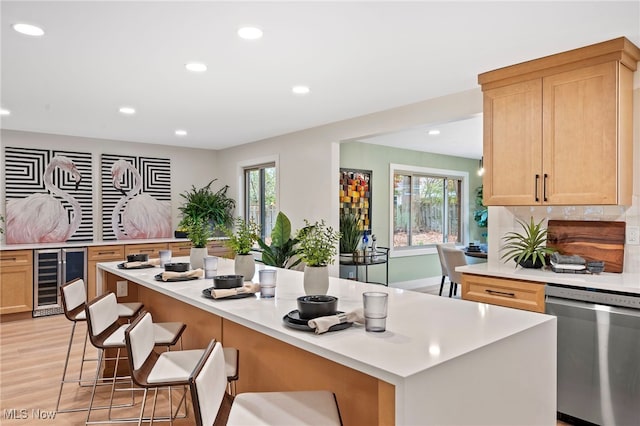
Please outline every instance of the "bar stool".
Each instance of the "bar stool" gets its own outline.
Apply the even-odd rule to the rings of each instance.
[[[80,408],[59,409],[64,385],[68,383],[76,383],[81,386],[83,382],[82,377],[85,362],[97,361],[97,358],[86,358],[86,349],[88,337],[88,332],[85,336],[79,374],[77,378],[69,379],[66,378],[70,354],[75,334],[76,326],[78,322],[86,322],[85,306],[87,296],[85,283],[83,279],[78,278],[68,282],[60,287],[61,300],[65,317],[72,322],[72,327],[62,376],[56,406],[56,412],[60,413],[82,411],[87,409],[86,407]],[[130,302],[128,303],[118,303],[118,316],[129,321],[133,318],[138,315],[144,304],[137,302]]]
[[[217,419],[222,420],[226,417],[226,426],[255,425],[295,425],[299,426],[310,425],[321,426],[342,425],[339,409],[334,394],[329,391],[260,392],[238,394],[231,403],[230,398],[224,391],[225,387],[224,374],[225,369],[222,345],[218,342],[211,341],[190,380],[190,386],[197,425],[212,426]],[[135,327],[136,321],[130,326]]]
[[[125,343],[129,356],[128,360],[134,383],[144,389],[144,394],[138,424],[142,422],[149,388],[154,390],[154,398],[151,415],[149,422],[153,423],[158,392],[160,388],[169,387],[169,415],[167,419],[172,422],[184,402],[186,411],[186,387],[191,385],[193,375],[206,350],[201,349],[166,352],[159,354],[153,351],[154,346],[150,337],[152,328],[154,324],[150,313],[146,312],[134,321],[125,331]],[[238,352],[236,348],[225,348],[222,352],[222,377],[226,379],[227,386],[238,379],[238,370],[237,366]],[[172,395],[170,390],[171,386],[186,386],[182,396],[174,414],[173,409]]]
[[[87,304],[85,309],[89,339],[94,347],[99,349],[98,367],[93,385],[87,416],[86,423],[111,423],[111,411],[116,384],[118,378],[117,373],[121,350],[126,347],[124,333],[129,324],[119,325],[118,320],[118,313],[117,300],[114,293],[108,293],[98,297]],[[113,376],[110,380],[111,383],[111,388],[108,417],[108,421],[90,421],[96,389],[99,380],[98,373],[103,360],[111,360],[115,360]],[[152,323],[148,337],[154,346],[163,346],[167,348],[174,345],[180,340],[187,325],[179,322]],[[104,352],[108,349],[117,350],[115,358],[104,358]],[[126,379],[131,377],[119,377]],[[121,421],[129,419],[117,419]],[[109,379],[103,378],[104,382]]]

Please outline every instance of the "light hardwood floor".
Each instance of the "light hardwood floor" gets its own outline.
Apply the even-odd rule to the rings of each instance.
[[[71,413],[54,413],[70,330],[73,325],[62,315],[0,323],[0,425],[80,425],[85,423],[86,411]],[[61,407],[87,407],[90,395],[90,388],[80,387],[74,384],[66,384],[64,390]],[[86,330],[85,324],[81,323],[77,326],[69,367],[69,376],[77,376],[82,352],[83,337]],[[118,409],[114,414],[121,417],[138,416],[142,392],[138,392],[135,407]],[[158,399],[157,416],[167,412],[168,400],[165,393],[161,393]],[[109,391],[107,386],[99,387],[96,404],[101,405],[107,401]],[[177,420],[174,424],[178,426],[191,425],[195,423],[191,414],[189,418]],[[92,413],[92,420],[106,419],[106,410],[98,410]],[[87,364],[87,378],[95,373],[95,362]],[[119,395],[118,401],[125,401],[128,395]],[[569,424],[558,421],[557,426],[569,426]],[[174,392],[174,402],[179,396],[179,390]],[[92,355],[97,354],[88,343]],[[150,413],[151,397],[147,407]],[[189,405],[189,414],[193,412]],[[12,412],[15,418],[9,418]]]
[[[33,424],[56,425],[80,425],[85,423],[86,411],[70,413],[55,413],[55,408],[69,336],[72,325],[62,314],[61,315],[29,319],[0,324],[0,425],[28,425]],[[88,406],[91,388],[79,386],[75,384],[65,384],[60,408],[83,407]],[[80,322],[77,327],[69,367],[68,376],[77,377],[79,370],[86,324]],[[138,391],[135,399],[136,407],[114,410],[114,416],[123,417],[138,417],[142,393]],[[167,412],[168,400],[164,392],[159,394],[156,415],[163,415]],[[104,405],[108,400],[109,386],[98,387],[96,405]],[[92,378],[95,373],[96,362],[86,363],[84,377]],[[106,410],[92,411],[91,420],[106,419]],[[191,407],[188,409],[192,417],[174,422],[178,426],[194,424]],[[118,392],[117,401],[130,401],[130,392]],[[94,359],[97,353],[88,342],[88,350]],[[174,403],[182,392],[174,391]],[[149,414],[152,400],[150,396],[147,406]]]

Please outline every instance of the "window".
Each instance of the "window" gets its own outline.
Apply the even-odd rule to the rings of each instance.
[[[466,187],[467,173],[463,172],[422,168],[410,166],[392,165],[391,171],[393,196],[392,201],[392,233],[393,249],[397,250],[421,248],[444,242],[463,242],[466,228],[466,213],[468,209],[468,202],[466,194]]]
[[[244,168],[244,179],[245,209],[244,216],[245,220],[251,220],[260,225],[261,237],[267,244],[271,243],[270,239],[271,231],[277,216],[276,205],[276,170],[275,163],[268,163]]]

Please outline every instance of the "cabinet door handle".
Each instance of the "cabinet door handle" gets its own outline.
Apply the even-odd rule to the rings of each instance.
[[[0,261],[17,261],[17,258],[15,257],[2,257],[4,258],[0,258]]]
[[[548,201],[547,196],[547,182],[548,174],[545,173],[543,176],[543,200],[544,202]]]
[[[155,249],[141,249],[140,251],[144,253],[151,253],[155,252]]]
[[[117,252],[113,251],[101,251],[97,253],[99,254],[97,255],[101,255],[114,254]]]
[[[486,292],[492,295],[497,295],[509,297],[515,297],[515,293],[505,292],[498,291],[489,289],[485,289],[485,293]]]
[[[538,189],[538,183],[540,176],[541,175],[537,174],[536,173],[534,182],[535,196],[535,202],[539,202]]]

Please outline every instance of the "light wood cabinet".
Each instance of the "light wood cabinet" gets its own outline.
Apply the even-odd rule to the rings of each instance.
[[[88,268],[87,277],[87,300],[91,300],[97,296],[96,281],[96,277],[97,273],[96,268],[96,264],[100,262],[109,262],[123,260],[125,259],[125,250],[123,245],[109,245],[107,246],[94,246],[88,247],[87,254],[87,262]]]
[[[0,314],[9,314],[25,312],[29,312],[33,310],[33,252],[30,250],[18,250],[14,251],[4,251],[0,252]]]
[[[172,257],[190,256],[190,251],[192,246],[191,242],[188,241],[184,242],[177,242],[169,244],[169,248],[172,253]]]
[[[541,283],[528,281],[507,279],[480,275],[468,274],[464,273],[462,279],[462,291],[461,295],[462,299],[514,308],[543,313],[545,312],[544,297],[544,293],[545,285]]]
[[[484,163],[483,192],[485,205],[631,205],[632,181],[633,74],[640,59],[640,50],[624,37],[606,42],[481,74],[478,78],[484,93]]]
[[[150,243],[148,244],[131,244],[125,245],[125,257],[130,254],[148,254],[149,258],[159,258],[159,250],[168,250],[169,243]]]
[[[227,247],[223,240],[212,240],[207,243],[208,253],[211,256],[215,256],[229,258],[233,258],[234,256],[233,250]]]

